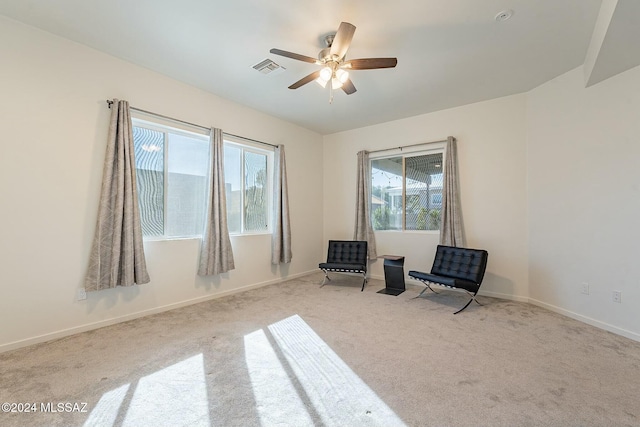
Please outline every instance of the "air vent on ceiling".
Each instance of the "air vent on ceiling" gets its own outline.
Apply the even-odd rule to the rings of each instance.
[[[265,59],[252,67],[263,74],[278,74],[284,71],[286,69],[273,61],[269,59]]]
[[[501,22],[505,21],[509,19],[513,16],[514,12],[514,11],[509,9],[499,12],[494,18],[496,21]]]

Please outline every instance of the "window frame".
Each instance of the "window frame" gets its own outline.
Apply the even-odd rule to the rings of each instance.
[[[229,145],[242,149],[241,160],[242,167],[241,176],[242,183],[241,220],[241,232],[229,232],[230,236],[270,235],[273,231],[273,203],[275,149],[240,137],[224,134],[223,139],[223,147]],[[163,175],[163,212],[165,220],[163,224],[163,235],[143,236],[144,241],[192,240],[203,238],[203,233],[195,235],[183,236],[166,236],[166,218],[168,202],[168,193],[167,189],[169,172],[168,159],[169,154],[167,133],[179,135],[201,140],[209,145],[210,132],[198,126],[188,124],[140,111],[131,110],[132,127],[138,127],[164,133],[164,147],[163,160],[164,164]],[[244,199],[245,195],[244,152],[265,155],[267,160],[266,182],[267,204],[267,228],[263,231],[245,231],[245,222]],[[209,174],[211,170],[209,165],[207,179],[210,182]],[[209,198],[208,193],[203,196]],[[229,196],[225,193],[227,200]]]
[[[194,240],[203,238],[204,226],[201,234],[178,236],[171,236],[166,234],[167,228],[167,212],[169,192],[168,190],[169,176],[169,164],[168,160],[169,152],[169,148],[168,133],[200,140],[208,146],[210,137],[207,132],[194,126],[189,126],[178,124],[172,121],[154,117],[141,113],[135,113],[132,111],[131,123],[132,127],[137,127],[164,133],[163,174],[163,235],[143,235],[143,241],[151,241]],[[206,179],[209,180],[209,172],[207,172]],[[204,216],[206,222],[206,210]]]
[[[239,137],[225,135],[223,141],[225,147],[230,146],[241,150],[241,192],[241,199],[240,204],[241,208],[240,221],[240,231],[229,231],[230,236],[244,236],[269,235],[273,233],[273,194],[274,184],[273,180],[274,170],[274,148],[266,148],[261,144],[254,143]],[[266,156],[267,161],[266,180],[267,206],[267,228],[263,231],[245,231],[245,207],[244,202],[246,186],[245,177],[246,179],[244,155],[247,152]],[[229,195],[225,193],[228,208]],[[227,165],[225,163],[225,174]],[[226,181],[225,183],[225,192],[226,190]]]
[[[382,152],[378,154],[374,153],[370,154],[369,159],[369,183],[371,187],[371,191],[373,191],[372,167],[373,161],[383,159],[402,157],[402,191],[401,195],[402,209],[402,220],[401,229],[394,229],[378,230],[372,227],[374,233],[403,233],[440,234],[440,230],[418,230],[406,229],[406,175],[405,168],[406,158],[424,155],[442,154],[442,172],[444,175],[444,167],[446,156],[446,145],[443,141],[442,143],[431,143],[428,148],[421,148],[406,150],[399,148],[391,150],[381,150]],[[372,198],[370,196],[369,201],[370,219],[373,215]]]

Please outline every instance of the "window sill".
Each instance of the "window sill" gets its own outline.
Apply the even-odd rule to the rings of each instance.
[[[271,231],[267,232],[263,232],[243,233],[230,233],[230,238],[239,237],[260,236],[269,236],[273,235]]]
[[[149,242],[156,242],[175,241],[196,240],[201,240],[202,236],[179,237],[163,237],[160,236],[156,237],[143,237],[143,241],[144,243]]]
[[[151,237],[143,237],[143,243],[152,242],[180,241],[193,240],[202,240],[202,236],[175,237],[164,237],[160,236],[156,237],[155,236]],[[271,236],[273,232],[269,231],[269,232],[242,233],[231,233],[229,234],[231,238],[241,237],[260,236]]]
[[[375,234],[376,233],[399,233],[418,234],[428,234],[435,235],[440,234],[440,230],[373,230]]]

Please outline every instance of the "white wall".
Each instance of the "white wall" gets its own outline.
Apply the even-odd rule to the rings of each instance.
[[[372,150],[457,137],[463,212],[468,245],[489,250],[489,265],[481,294],[530,301],[640,341],[640,309],[639,262],[640,173],[637,163],[640,152],[640,67],[584,89],[581,68],[571,71],[530,92],[323,137],[319,135],[82,46],[0,17],[0,130],[0,194],[3,200],[0,215],[0,351],[259,285],[316,270],[325,253],[328,238],[352,239],[356,152],[362,149]],[[196,239],[145,243],[151,284],[91,293],[86,301],[75,301],[76,290],[82,286],[95,225],[109,112],[104,100],[116,97],[128,100],[135,106],[203,125],[214,125],[234,134],[286,145],[291,199],[294,257],[291,265],[280,269],[269,265],[269,236],[232,237],[237,269],[214,279],[200,279],[196,274],[199,243]],[[406,255],[405,270],[430,268],[437,241],[437,234],[378,232],[378,253]],[[383,277],[381,261],[371,266],[372,276]],[[622,304],[611,302],[611,291],[622,290]],[[580,294],[582,281],[590,283],[590,295]]]
[[[527,93],[528,184],[529,282],[532,301],[611,331],[640,340],[640,185],[640,66],[585,89],[582,68],[575,69]],[[612,302],[612,290],[622,291],[622,304]],[[589,283],[590,295],[581,294],[582,281]]]
[[[526,192],[525,94],[507,97],[335,134],[324,137],[324,241],[331,239],[352,239],[355,210],[354,198],[356,178],[356,153],[361,150],[374,150],[445,139],[449,135],[457,137],[458,147],[461,201],[468,246],[486,249],[489,253],[488,269],[480,293],[523,300],[528,299],[528,287],[526,226]],[[438,239],[437,233],[419,232],[376,232],[378,254],[405,255],[405,274],[409,269],[430,270]],[[382,261],[378,260],[371,265],[370,272],[375,277],[383,277]]]
[[[0,163],[0,193],[2,200],[0,227],[0,351],[199,300],[315,270],[322,255],[322,199],[316,195],[322,192],[322,139],[320,135],[212,95],[150,71],[13,21],[0,17],[0,128],[2,132]],[[145,247],[151,284],[90,293],[86,301],[76,302],[76,290],[82,286],[95,225],[109,114],[105,100],[113,98],[127,99],[133,106],[207,126],[213,125],[231,133],[286,146],[288,167],[294,254],[292,264],[277,269],[270,265],[270,235],[232,237],[237,269],[220,277],[203,279],[196,276],[199,240],[147,242]]]
[[[480,293],[531,302],[633,339],[640,341],[640,228],[637,224],[640,217],[640,119],[640,66],[585,89],[582,68],[575,69],[527,93],[377,125],[324,137],[324,245],[331,238],[348,239],[353,237],[356,152],[363,149],[374,150],[436,140],[452,135],[458,139],[458,147],[463,213],[469,246],[486,248],[490,253],[487,276]],[[405,270],[430,268],[438,235],[421,232],[376,232],[378,253],[406,255]],[[383,277],[382,263],[376,260],[371,267],[373,277]],[[611,301],[613,290],[622,291],[622,304]],[[581,294],[583,281],[589,284],[590,295]]]

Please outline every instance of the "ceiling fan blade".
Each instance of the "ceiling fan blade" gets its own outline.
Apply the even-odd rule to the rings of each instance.
[[[377,69],[384,68],[394,68],[397,64],[397,58],[366,58],[362,59],[356,59],[350,60],[345,62],[342,66],[344,68],[355,70]]]
[[[342,88],[342,90],[348,95],[352,94],[356,92],[356,89],[351,80],[352,79],[348,79],[343,83]]]
[[[290,58],[310,63],[319,63],[317,59],[311,57],[290,52],[274,48],[270,50],[270,53]]]
[[[342,59],[345,55],[349,47],[353,37],[356,27],[348,22],[342,22],[340,25],[331,45],[330,54],[338,57],[338,59]]]
[[[320,76],[320,70],[318,70],[304,77],[290,86],[289,85],[289,89],[296,89],[316,79]]]

